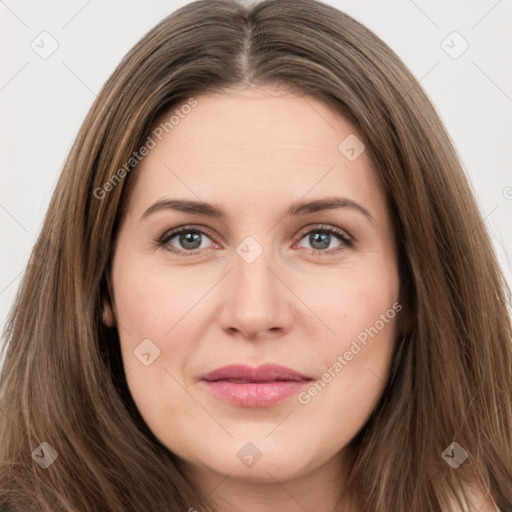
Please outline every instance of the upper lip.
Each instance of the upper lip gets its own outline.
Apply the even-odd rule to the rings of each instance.
[[[202,376],[202,380],[212,381],[232,379],[248,382],[283,381],[293,381],[312,380],[311,378],[294,370],[281,365],[267,363],[254,368],[240,364],[227,365],[217,369]]]

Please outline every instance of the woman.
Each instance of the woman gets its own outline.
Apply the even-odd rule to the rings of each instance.
[[[219,511],[248,510],[395,511],[512,510],[512,342],[506,287],[481,217],[447,133],[422,88],[391,49],[360,23],[331,7],[312,0],[269,0],[247,7],[225,0],[191,2],[161,22],[130,51],[104,86],[83,125],[64,168],[6,328],[0,393],[0,503],[6,511]]]

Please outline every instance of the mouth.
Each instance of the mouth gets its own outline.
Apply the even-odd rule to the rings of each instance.
[[[254,369],[244,365],[231,365],[220,368],[203,376],[202,381],[208,390],[216,397],[238,407],[266,407],[274,405],[296,394],[308,384],[313,378],[286,367],[272,364],[266,364]]]

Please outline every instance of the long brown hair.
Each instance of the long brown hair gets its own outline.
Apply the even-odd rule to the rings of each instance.
[[[192,96],[239,84],[282,85],[321,99],[351,122],[362,138],[386,190],[398,246],[402,303],[408,312],[399,332],[389,380],[379,405],[350,446],[354,457],[347,488],[363,512],[439,511],[461,495],[476,482],[502,509],[512,506],[512,339],[509,309],[510,293],[496,260],[488,234],[448,134],[424,91],[396,54],[371,31],[341,11],[315,0],[267,0],[247,7],[229,0],[211,0],[189,3],[159,23],[127,55],[103,87],[86,118],[67,159],[6,325],[2,350],[5,358],[0,384],[0,503],[8,512],[115,511],[212,510],[180,470],[175,455],[158,441],[143,421],[129,393],[120,356],[118,332],[101,324],[102,300],[108,293],[106,276],[127,188],[137,168],[131,157],[146,141],[156,119]],[[59,454],[55,462],[44,470],[30,454],[45,442]],[[455,470],[441,454],[456,441],[469,457]]]

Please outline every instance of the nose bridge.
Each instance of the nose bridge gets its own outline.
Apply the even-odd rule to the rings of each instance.
[[[252,236],[246,236],[239,244],[236,249],[234,276],[237,296],[237,302],[242,303],[247,300],[253,303],[260,300],[264,295],[266,299],[265,304],[269,304],[273,300],[275,288],[275,275],[268,269],[273,267],[275,262],[273,251],[268,236],[265,240],[261,235],[258,239]]]
[[[281,326],[287,321],[279,316],[284,312],[286,300],[284,286],[274,274],[276,267],[273,248],[269,246],[269,238],[258,240],[252,236],[247,236],[237,245],[233,263],[234,267],[229,282],[228,298],[224,304],[225,309],[223,317],[230,327],[238,329],[247,335],[254,336],[257,332]]]

